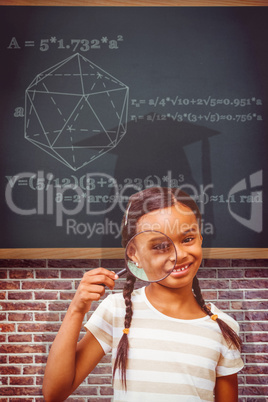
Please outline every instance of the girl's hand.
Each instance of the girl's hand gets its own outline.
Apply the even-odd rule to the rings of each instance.
[[[105,291],[105,286],[112,290],[114,288],[115,282],[114,282],[118,277],[114,272],[103,268],[98,268],[89,271],[85,273],[79,285],[75,295],[72,301],[70,306],[74,312],[76,311],[82,314],[86,314],[89,311],[92,301],[99,301],[100,297],[104,295]]]

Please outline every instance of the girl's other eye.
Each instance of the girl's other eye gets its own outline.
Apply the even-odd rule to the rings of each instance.
[[[195,239],[195,237],[193,236],[189,236],[187,237],[182,241],[185,243],[189,243]]]

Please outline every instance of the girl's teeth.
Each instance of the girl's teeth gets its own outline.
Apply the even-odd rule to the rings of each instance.
[[[188,268],[188,266],[184,266],[186,267],[183,267],[179,269],[175,269],[172,271],[178,272],[183,271]]]

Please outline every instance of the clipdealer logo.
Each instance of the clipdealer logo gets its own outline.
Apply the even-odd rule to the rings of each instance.
[[[247,182],[245,178],[241,180],[233,186],[229,192],[228,197],[228,209],[232,217],[238,222],[242,225],[257,233],[261,233],[263,229],[263,192],[261,188],[263,184],[263,171],[261,170],[254,173],[249,176],[249,186],[247,186]],[[250,203],[251,205],[250,217],[248,219],[239,215],[231,209],[232,204],[231,200],[237,195],[239,195],[240,199],[240,203],[245,202]]]
[[[127,189],[136,192],[141,189],[135,184],[126,184],[121,188],[113,177],[102,173],[93,173],[85,175],[83,183],[69,184],[65,187],[57,188],[53,184],[53,175],[39,171],[36,173],[27,172],[18,174],[14,176],[7,176],[8,181],[5,193],[6,202],[10,210],[17,214],[26,216],[33,215],[51,215],[55,214],[56,222],[56,226],[63,226],[65,218],[77,215],[83,210],[88,215],[101,215],[111,211],[117,204],[124,214],[125,210],[124,205],[129,196]],[[262,188],[263,182],[263,171],[260,170],[241,180],[234,185],[229,192],[226,201],[228,211],[233,218],[240,224],[255,232],[260,233],[263,229],[263,192]],[[213,188],[213,183],[206,186],[200,185],[199,189],[187,183],[184,183],[177,189],[184,190],[192,196],[200,205],[200,213],[204,214],[205,205],[213,201],[221,200],[221,196],[208,196],[207,191]],[[113,183],[113,196],[92,194],[91,180],[101,176]],[[24,184],[28,182],[32,190],[36,190],[36,197],[34,205],[31,207],[22,203],[19,207],[21,197],[16,193],[16,189],[21,188],[20,184]],[[80,202],[73,203],[73,208],[68,208],[64,202],[65,198],[70,199],[69,195],[65,196],[65,192],[73,192],[73,197],[80,199]],[[250,214],[248,219],[242,215],[243,207],[240,212],[237,208],[237,200],[240,205],[246,203],[250,209]],[[211,234],[213,231],[212,223],[206,222],[205,230]],[[92,208],[95,203],[100,203],[104,209],[94,210]],[[68,231],[74,230],[74,220],[69,220]],[[85,231],[84,227],[79,226],[79,231]],[[100,230],[100,228],[94,228],[94,230]],[[170,178],[169,183],[172,187]],[[14,190],[17,197],[13,194]],[[171,177],[171,171],[168,175]],[[98,201],[95,200],[96,196]]]

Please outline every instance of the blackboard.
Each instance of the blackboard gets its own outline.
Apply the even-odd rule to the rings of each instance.
[[[1,106],[0,111],[1,137],[1,221],[0,248],[63,248],[74,247],[111,248],[120,246],[120,222],[129,195],[150,185],[178,186],[190,193],[198,201],[203,217],[204,246],[208,248],[267,248],[267,212],[263,205],[267,191],[267,107],[268,85],[267,28],[268,12],[267,7],[20,7],[1,6],[0,11],[1,51]]]

